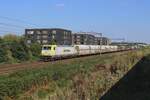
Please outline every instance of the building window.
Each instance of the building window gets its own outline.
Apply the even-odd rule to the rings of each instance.
[[[43,34],[48,34],[48,31],[42,31]]]
[[[66,35],[66,32],[64,30],[64,35]]]
[[[52,35],[52,39],[55,39],[55,35]]]
[[[77,38],[80,38],[80,36],[77,36]]]
[[[30,44],[31,42],[31,40],[27,40],[27,43]]]
[[[64,39],[67,39],[67,36],[64,35]]]
[[[80,41],[80,39],[75,39],[78,41]]]
[[[37,39],[40,39],[40,37],[41,36],[37,35]]]
[[[56,30],[54,30],[53,29],[52,34],[56,34]]]
[[[49,35],[43,35],[42,38],[44,38],[44,39],[49,37],[47,36]]]
[[[45,43],[48,43],[48,40],[44,40],[41,42]]]
[[[63,45],[67,45],[68,43],[69,42],[65,41],[64,40]]]
[[[41,44],[41,41],[39,40],[36,41]]]
[[[41,34],[41,32],[39,31],[35,32],[38,34]]]
[[[68,32],[64,31],[64,39],[69,39],[69,37],[70,37]]]
[[[34,31],[27,31],[27,34],[34,34]]]

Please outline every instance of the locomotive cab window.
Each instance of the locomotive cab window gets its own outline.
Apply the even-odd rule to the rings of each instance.
[[[51,50],[51,47],[48,47],[48,50]]]
[[[43,47],[43,50],[51,50],[51,47],[45,47],[47,46]]]
[[[47,50],[47,47],[43,47],[43,50]]]

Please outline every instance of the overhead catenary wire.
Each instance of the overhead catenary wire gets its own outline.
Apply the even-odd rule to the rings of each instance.
[[[8,33],[6,34],[11,33],[23,33],[24,30],[25,29],[20,26],[10,24],[6,23],[8,24],[4,23],[0,23],[0,34],[4,34]],[[9,27],[10,26],[12,27]]]
[[[11,27],[0,25],[0,31],[1,29],[4,30],[2,29],[9,30],[24,30],[24,28],[12,27]]]
[[[11,23],[6,23],[0,22],[0,25],[5,26],[15,27],[20,28],[26,28],[26,27],[18,25],[10,24]]]
[[[37,26],[35,27],[39,26],[39,25],[29,22],[22,20],[14,18],[10,18],[5,16],[0,16],[1,19],[4,19],[17,22],[26,24],[32,26]]]
[[[3,34],[19,34],[24,32],[18,31],[12,31],[0,30],[0,35]]]
[[[3,16],[0,15],[0,19],[4,19],[2,20],[0,20],[0,34],[11,33],[23,33],[25,29],[29,28],[38,27],[40,26],[38,25],[33,23],[18,19],[14,18],[7,17]],[[7,22],[4,22],[4,20],[7,20]],[[17,22],[15,24],[11,22]]]
[[[26,27],[19,25],[12,24],[8,23],[0,22],[0,30],[1,34],[10,33],[22,33],[23,31]],[[16,29],[9,29],[11,28],[18,28]]]
[[[22,31],[14,31],[4,30],[0,30],[0,33],[20,33]]]

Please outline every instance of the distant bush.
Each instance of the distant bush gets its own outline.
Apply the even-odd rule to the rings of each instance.
[[[32,53],[33,56],[38,57],[40,56],[41,48],[40,44],[36,43],[34,43],[30,45],[30,49]]]
[[[7,43],[1,43],[0,46],[0,63],[6,62],[11,63],[15,62],[15,60],[12,56],[12,51],[11,53],[10,48]]]
[[[24,48],[20,43],[14,42],[15,43],[11,43],[10,47],[11,53],[12,51],[12,56],[18,60],[25,61],[23,60],[28,60],[29,59],[28,54],[24,49]]]
[[[5,49],[5,47],[4,49],[1,45],[0,48],[0,64],[2,62],[6,62],[7,61],[6,57],[7,53]]]
[[[7,35],[6,35],[2,37],[0,37],[0,63],[4,62],[8,63],[6,62],[10,63],[23,61],[32,60],[34,58],[38,58],[40,55],[41,48],[40,44],[35,43],[30,46],[28,46],[25,42],[25,38],[21,36],[18,36],[9,34]]]

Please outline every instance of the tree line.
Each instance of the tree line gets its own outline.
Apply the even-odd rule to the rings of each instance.
[[[30,44],[32,45],[27,45],[25,41],[25,37],[24,36],[20,36],[9,34],[1,37],[0,38],[0,63],[15,63],[19,62],[32,60],[39,59],[41,48],[40,44],[36,43]]]

